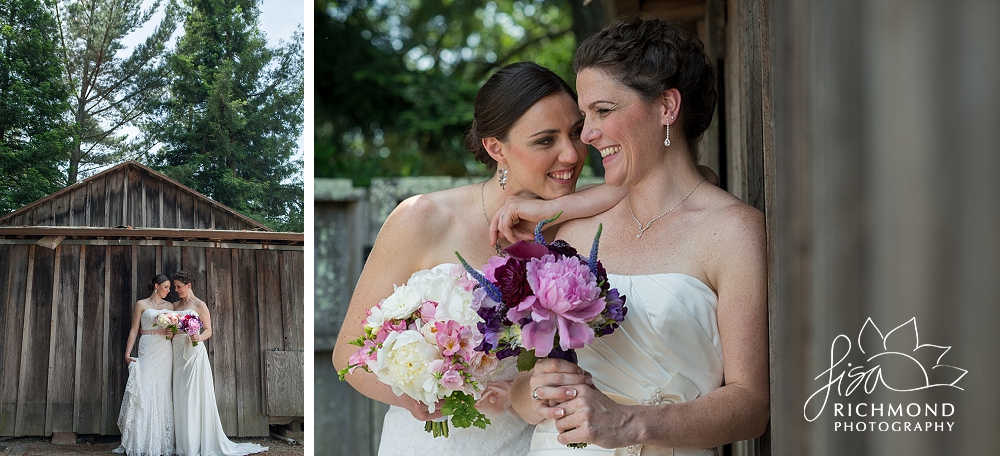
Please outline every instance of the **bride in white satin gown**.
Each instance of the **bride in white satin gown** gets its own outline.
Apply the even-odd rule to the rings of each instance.
[[[147,456],[172,455],[174,450],[173,413],[171,382],[172,350],[164,328],[153,326],[156,317],[173,310],[173,305],[165,299],[170,291],[170,281],[165,275],[157,274],[148,285],[153,293],[146,299],[137,301],[134,306],[132,324],[126,346],[125,359],[128,364],[129,374],[117,424],[122,434],[121,445],[113,452]],[[131,357],[131,352],[138,337],[138,358]]]
[[[580,138],[602,152],[606,183],[629,190],[623,201],[595,217],[570,221],[559,228],[558,236],[573,245],[588,245],[599,223],[604,225],[599,254],[611,284],[626,296],[627,315],[619,330],[578,351],[579,366],[560,360],[540,360],[529,379],[518,378],[511,391],[514,407],[528,422],[537,423],[529,456],[639,455],[710,455],[720,445],[761,435],[767,425],[769,409],[766,280],[766,246],[763,214],[720,188],[705,184],[695,165],[693,146],[710,124],[716,101],[714,71],[700,41],[661,19],[626,18],[615,21],[580,45],[575,58],[579,105],[586,119]],[[584,450],[565,447],[569,443],[590,443]]]
[[[176,304],[176,311],[183,316],[195,313],[203,320],[203,332],[190,336],[182,332],[173,337],[173,404],[176,440],[176,453],[181,456],[245,455],[267,451],[267,447],[251,443],[235,443],[230,441],[224,433],[218,411],[211,368],[204,342],[212,336],[211,317],[207,305],[190,291],[195,278],[190,272],[180,271],[174,275],[174,286],[180,299]]]

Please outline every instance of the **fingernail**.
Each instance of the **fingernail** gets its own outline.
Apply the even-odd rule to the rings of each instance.
[[[566,395],[569,397],[575,397],[577,393],[578,392],[574,389],[570,389],[566,391]]]
[[[556,409],[555,413],[556,417],[560,417],[564,416],[565,413],[563,409],[559,408],[561,409]]]
[[[589,385],[593,385],[594,383],[593,379],[589,377],[585,379],[585,384]]]

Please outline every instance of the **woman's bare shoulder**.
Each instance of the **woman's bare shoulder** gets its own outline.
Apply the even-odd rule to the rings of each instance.
[[[403,201],[394,209],[385,222],[378,237],[390,236],[395,241],[408,242],[418,240],[425,242],[442,238],[441,234],[455,226],[456,217],[460,215],[460,208],[464,206],[467,199],[468,186],[411,196]]]

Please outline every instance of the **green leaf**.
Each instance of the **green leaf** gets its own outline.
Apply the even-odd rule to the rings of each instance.
[[[538,359],[535,355],[533,350],[522,349],[518,356],[517,362],[517,366],[519,371],[524,372],[532,369],[536,363]]]

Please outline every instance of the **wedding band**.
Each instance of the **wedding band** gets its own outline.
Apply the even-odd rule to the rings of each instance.
[[[537,394],[537,387],[533,390],[532,395],[533,399],[537,401],[540,401],[541,399]]]

